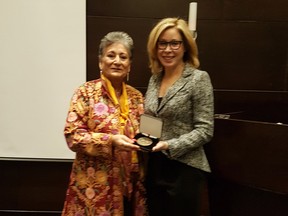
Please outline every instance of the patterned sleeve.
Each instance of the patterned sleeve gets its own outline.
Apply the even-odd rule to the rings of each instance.
[[[64,130],[64,133],[68,147],[75,152],[81,152],[87,154],[91,156],[98,156],[111,157],[112,153],[111,135],[104,133],[100,133],[90,130],[88,126],[89,122],[89,102],[91,95],[93,91],[93,87],[86,84],[84,84],[77,89],[72,97],[68,113]]]

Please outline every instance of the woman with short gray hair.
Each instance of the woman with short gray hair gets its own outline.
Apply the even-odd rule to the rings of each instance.
[[[99,59],[100,79],[89,81],[80,86],[74,93],[70,105],[66,121],[64,132],[68,147],[76,153],[72,168],[71,174],[62,216],[68,216],[72,215],[83,216],[105,215],[114,216],[142,216],[146,215],[143,180],[142,153],[138,145],[134,145],[134,137],[139,129],[139,122],[140,116],[143,112],[143,98],[141,92],[126,83],[127,77],[130,72],[133,47],[133,40],[126,32],[109,32],[101,41],[99,48]]]

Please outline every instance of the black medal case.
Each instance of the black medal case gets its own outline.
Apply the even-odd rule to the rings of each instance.
[[[162,119],[152,116],[145,114],[144,114],[140,116],[140,129],[139,127],[140,132],[134,137],[136,141],[135,142],[136,145],[139,145],[142,150],[147,151],[151,151],[154,146],[158,143],[161,136],[162,130],[162,126],[163,124]]]

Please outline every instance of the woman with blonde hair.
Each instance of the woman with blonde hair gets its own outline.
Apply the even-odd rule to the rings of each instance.
[[[145,113],[162,119],[163,123],[162,134],[160,140],[149,155],[148,171],[146,180],[147,184],[147,193],[148,207],[150,216],[170,216],[181,215],[200,216],[201,195],[202,187],[206,180],[206,173],[210,172],[210,167],[203,148],[203,145],[211,140],[213,133],[214,124],[213,117],[214,113],[213,88],[208,73],[202,70],[198,69],[199,63],[197,45],[190,32],[186,21],[179,18],[166,18],[161,20],[155,26],[150,33],[147,46],[149,58],[150,66],[152,72],[145,98]]]

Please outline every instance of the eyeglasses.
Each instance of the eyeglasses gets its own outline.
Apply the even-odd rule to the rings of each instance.
[[[157,44],[158,49],[163,50],[165,50],[167,48],[168,44],[172,50],[178,50],[180,47],[183,41],[178,41],[174,40],[169,42],[165,41],[158,41]]]

